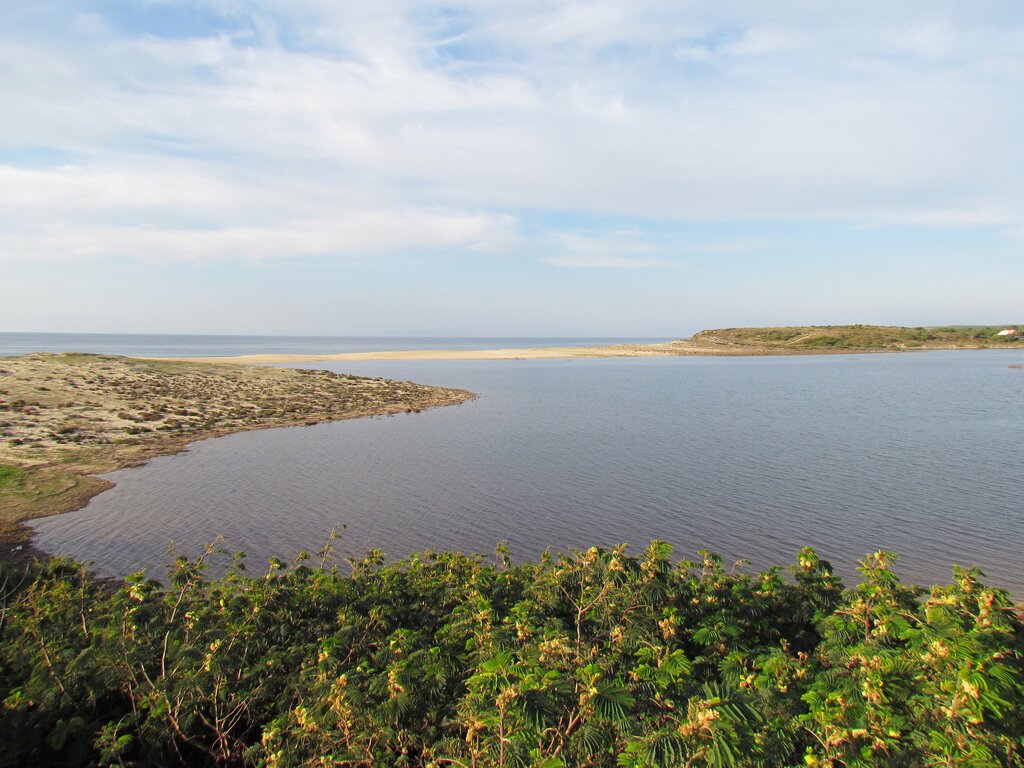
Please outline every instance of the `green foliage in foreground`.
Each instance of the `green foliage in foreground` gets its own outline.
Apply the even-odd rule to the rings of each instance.
[[[731,571],[708,552],[700,562],[673,562],[669,545],[655,541],[640,557],[598,548],[511,567],[502,549],[495,565],[466,555],[426,553],[390,565],[375,551],[345,572],[278,562],[267,577],[246,578],[238,564],[223,579],[206,579],[203,559],[176,562],[167,587],[135,575],[117,590],[89,579],[79,565],[54,561],[31,581],[4,587],[0,663],[0,761],[5,765],[512,766],[621,766],[1024,766],[1024,625],[1005,592],[983,585],[976,570],[956,570],[954,583],[923,593],[898,583],[889,553],[877,552],[862,563],[863,583],[845,592],[827,564],[808,548],[800,552],[790,580],[778,568],[753,576]]]

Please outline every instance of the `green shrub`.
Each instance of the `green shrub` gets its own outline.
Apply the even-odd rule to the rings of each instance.
[[[116,590],[89,579],[82,566],[57,560],[28,583],[8,593],[0,647],[0,764],[6,765],[503,766],[815,766],[1022,765],[1024,625],[1006,593],[982,584],[980,571],[955,569],[953,582],[925,593],[898,582],[891,553],[876,552],[862,563],[863,582],[845,592],[829,565],[810,549],[801,550],[788,578],[779,567],[752,575],[726,568],[720,557],[703,551],[696,561],[674,561],[670,545],[655,541],[638,557],[621,547],[571,552],[513,566],[501,547],[494,564],[458,553],[425,553],[387,564],[379,551],[349,562],[347,575],[303,557],[288,565],[274,559],[266,577],[246,578],[239,555],[225,577],[206,578],[206,557],[176,562],[165,585],[136,574]]]

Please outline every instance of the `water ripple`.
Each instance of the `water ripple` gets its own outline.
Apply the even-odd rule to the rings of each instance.
[[[94,561],[102,573],[121,574],[140,567],[162,570],[169,540],[188,553],[222,533],[231,548],[246,550],[255,569],[271,555],[319,549],[335,524],[348,524],[339,548],[344,556],[379,547],[396,557],[428,547],[486,552],[505,539],[519,557],[533,557],[542,550],[628,542],[638,548],[654,537],[669,539],[684,557],[702,546],[760,566],[790,562],[798,547],[813,544],[849,577],[858,558],[879,547],[899,550],[904,578],[924,582],[946,581],[953,562],[981,564],[993,581],[1024,594],[1024,504],[1024,397],[1024,375],[1007,367],[1008,352],[974,351],[846,357],[377,363],[347,363],[345,371],[468,388],[484,396],[463,406],[406,415],[242,434],[196,444],[187,452],[109,476],[119,484],[79,512],[35,522],[40,547]]]

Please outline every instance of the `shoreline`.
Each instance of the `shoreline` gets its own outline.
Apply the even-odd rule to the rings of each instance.
[[[566,347],[515,348],[472,350],[450,349],[404,350],[389,350],[327,354],[284,354],[270,353],[220,357],[146,358],[139,359],[171,359],[195,363],[210,362],[222,364],[261,365],[277,363],[314,362],[376,361],[385,360],[503,360],[626,357],[674,356],[682,353],[660,348],[676,342],[662,344],[642,345],[609,345]]]
[[[810,326],[778,329],[725,329],[700,332],[691,338],[665,342],[471,350],[459,349],[384,350],[325,354],[254,354],[220,357],[155,358],[76,353],[38,353],[0,358],[0,561],[12,562],[35,557],[28,520],[76,511],[114,484],[98,475],[143,464],[152,458],[183,452],[191,443],[255,429],[301,426],[459,404],[477,397],[463,390],[273,365],[290,363],[368,361],[518,360],[659,357],[748,357],[814,355],[853,355],[938,350],[1001,349],[1022,350],[1021,337],[1000,344],[958,331],[855,326]]]
[[[258,368],[96,355],[33,354],[17,358],[0,358],[0,430],[7,439],[0,444],[0,562],[18,567],[53,556],[33,546],[34,533],[28,521],[83,509],[93,497],[116,485],[99,475],[143,465],[153,458],[181,453],[194,443],[247,431],[304,426],[358,418],[416,412],[471,401],[477,396],[466,390],[418,385],[414,383],[281,368]]]
[[[408,350],[387,350],[330,354],[304,353],[289,354],[269,353],[227,356],[165,358],[144,357],[132,358],[140,360],[254,366],[310,362],[408,361],[496,361],[550,359],[583,359],[673,357],[770,357],[897,353],[948,350],[1013,349],[1008,347],[983,345],[971,346],[949,344],[895,347],[798,348],[714,345],[681,341],[642,345],[606,345],[562,347],[516,348],[473,350],[449,349]]]

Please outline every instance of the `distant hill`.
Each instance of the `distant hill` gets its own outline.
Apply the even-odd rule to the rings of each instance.
[[[690,341],[699,346],[730,348],[744,348],[756,351],[775,353],[838,350],[902,350],[920,348],[1002,348],[1018,346],[1024,347],[1024,323],[993,326],[963,326],[913,327],[853,325],[749,328],[732,328],[704,330],[694,335]],[[1014,333],[999,333],[1011,329]]]

